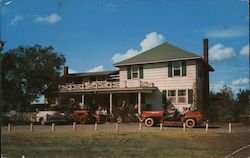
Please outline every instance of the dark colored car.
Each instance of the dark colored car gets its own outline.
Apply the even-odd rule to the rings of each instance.
[[[54,115],[48,115],[47,114],[46,119],[43,120],[42,124],[45,124],[43,125],[48,124],[53,124],[51,123],[60,124],[65,124],[72,123],[72,120],[69,120],[68,118],[61,114],[58,114]]]

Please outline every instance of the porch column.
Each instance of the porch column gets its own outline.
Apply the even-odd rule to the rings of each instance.
[[[113,104],[112,101],[112,93],[110,93],[110,114],[112,114],[112,107],[113,109],[112,104]]]
[[[82,104],[81,108],[82,110],[85,103],[85,97],[83,93],[82,98]]]
[[[138,113],[141,114],[141,92],[138,92]]]

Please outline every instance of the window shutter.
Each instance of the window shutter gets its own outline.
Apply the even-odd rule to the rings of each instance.
[[[127,79],[131,79],[131,66],[128,66],[127,69]]]
[[[144,78],[143,70],[143,66],[141,64],[139,67],[139,77],[140,79]]]
[[[169,63],[168,66],[168,77],[172,77],[172,63]]]
[[[165,104],[166,102],[167,97],[166,90],[162,90],[162,103]]]
[[[188,104],[192,104],[193,102],[193,89],[188,89]]]
[[[182,62],[182,76],[186,76],[186,62]]]

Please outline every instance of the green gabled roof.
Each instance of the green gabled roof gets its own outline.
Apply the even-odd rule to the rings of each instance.
[[[185,50],[172,45],[167,43],[163,43],[151,49],[141,53],[135,56],[120,62],[114,64],[114,66],[120,66],[138,64],[155,63],[160,62],[171,61],[180,60],[197,59],[201,58],[201,57]]]

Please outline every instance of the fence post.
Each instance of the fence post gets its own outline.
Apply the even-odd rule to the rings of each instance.
[[[116,123],[116,131],[119,131],[119,123]]]
[[[94,127],[95,131],[98,131],[98,125],[96,121]]]
[[[52,131],[55,131],[55,125],[56,124],[52,123]]]
[[[140,121],[139,126],[139,131],[142,131],[142,123]]]
[[[184,121],[183,126],[183,132],[187,131],[186,130],[186,125]]]
[[[30,123],[30,131],[33,132],[33,123]]]
[[[163,131],[163,125],[164,124],[160,123],[160,130]]]
[[[25,158],[24,154],[23,156],[22,154],[22,158]]]
[[[76,131],[76,122],[73,122],[73,131]]]
[[[208,131],[208,120],[206,123],[206,134]]]
[[[12,124],[8,123],[8,131],[11,132],[11,125]]]
[[[228,132],[231,133],[232,133],[232,128],[231,130],[232,126],[231,128],[231,123],[229,123],[229,127]]]

